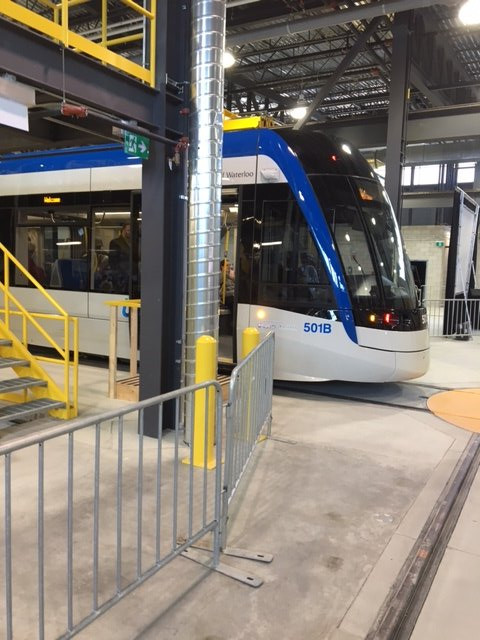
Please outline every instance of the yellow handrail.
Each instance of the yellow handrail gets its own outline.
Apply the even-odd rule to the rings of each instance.
[[[108,306],[113,307],[140,308],[141,306],[141,299],[126,299],[124,300],[107,301],[104,303]]]
[[[65,358],[65,352],[57,343],[36,320],[30,313],[0,281],[0,289],[3,293],[5,302],[8,300],[17,306],[21,315],[30,321],[35,328],[59,354],[63,358]],[[14,314],[10,311],[5,311],[6,323],[7,329],[10,329],[10,321],[9,316]],[[68,316],[64,316],[62,320],[68,320]]]
[[[138,4],[132,0],[121,0],[122,4],[140,15],[145,17],[147,22],[141,38],[146,38],[148,32],[150,40],[149,45],[150,52],[149,69],[127,58],[108,49],[109,45],[121,42],[121,38],[114,38],[109,42],[107,36],[107,1],[102,0],[101,23],[101,42],[97,43],[69,29],[69,9],[77,5],[85,4],[91,0],[39,0],[40,4],[52,11],[52,18],[46,17],[32,8],[27,8],[18,4],[15,0],[0,0],[0,15],[20,23],[29,28],[41,33],[56,42],[92,57],[148,84],[155,87],[155,72],[156,22],[156,0],[150,0],[150,10]]]
[[[133,0],[120,0],[122,3],[135,11],[150,19],[152,19],[154,14],[152,13],[154,12],[149,11],[140,5],[136,4]]]
[[[4,254],[4,268],[5,266],[5,261],[11,261],[20,271],[42,294],[57,310],[62,316],[68,315],[67,313],[45,289],[17,259],[1,242],[0,244],[0,249]],[[6,269],[3,274],[7,275]]]
[[[68,418],[77,415],[78,405],[78,319],[70,316],[4,245],[0,242],[0,249],[3,253],[3,283],[0,281],[0,290],[3,294],[4,307],[0,312],[4,317],[4,323],[8,332],[11,328],[11,316],[20,316],[22,320],[22,336],[21,343],[28,350],[28,326],[33,327],[57,353],[59,357],[46,359],[38,356],[30,356],[36,361],[42,360],[62,364],[64,368],[64,384],[63,393],[65,398],[66,414]],[[10,290],[10,273],[11,265],[15,266],[20,272],[52,306],[56,313],[29,312]],[[63,322],[64,339],[63,340],[63,349],[57,342],[36,319],[54,320]],[[73,339],[73,358],[71,361],[70,352]],[[73,379],[70,375],[70,367],[73,367]]]

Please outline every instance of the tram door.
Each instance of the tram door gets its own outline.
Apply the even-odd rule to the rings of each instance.
[[[221,230],[221,261],[219,266],[220,272],[219,303],[219,362],[232,363],[236,358],[234,337],[236,320],[236,284],[235,273],[237,237],[238,203],[238,187],[224,187],[222,191],[222,200],[221,215],[222,219]]]
[[[119,197],[103,204],[95,204],[92,208],[91,261],[91,278],[90,289],[95,292],[122,294],[131,298],[140,298],[140,280],[139,275],[140,253],[139,248],[141,233],[141,194],[138,190],[131,192],[119,192]]]

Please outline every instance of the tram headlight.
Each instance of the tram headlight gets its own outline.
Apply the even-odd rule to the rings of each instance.
[[[266,314],[265,310],[261,309],[258,309],[256,315],[257,315],[257,319],[261,320],[265,319],[266,315]]]

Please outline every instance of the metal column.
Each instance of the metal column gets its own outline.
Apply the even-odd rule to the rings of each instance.
[[[186,231],[188,196],[187,173],[187,149],[183,147],[176,152],[172,149],[167,149],[168,158],[165,177],[164,278],[164,307],[163,312],[161,393],[167,393],[183,386],[183,376],[182,363],[184,344],[185,290],[186,284]],[[167,128],[188,133],[188,117],[183,109],[189,106],[190,40],[190,24],[191,0],[170,0],[167,27],[168,36],[167,47],[167,74],[172,83],[177,85],[178,96],[172,97],[170,91],[176,90],[173,86],[167,89],[167,113],[166,118]],[[163,421],[165,427],[175,423],[175,403],[165,403]]]
[[[146,399],[181,387],[181,360],[183,324],[184,288],[185,180],[186,162],[184,156],[180,155],[178,165],[174,162],[175,148],[151,140],[150,157],[143,165],[142,186],[141,290],[142,301],[140,329],[140,399]],[[158,4],[156,66],[159,92],[156,115],[158,119],[156,134],[165,135],[166,130],[178,132],[185,123],[180,114],[182,100],[165,86],[165,78],[175,78],[181,86],[189,68],[188,41],[189,17],[189,0],[179,3],[175,0]],[[144,422],[144,434],[155,437],[158,429],[158,409],[153,407],[145,411]],[[163,424],[166,429],[173,424],[173,407],[164,406]],[[178,43],[188,43],[183,48]]]
[[[410,65],[410,25],[412,17],[412,12],[404,12],[395,15],[393,29],[393,40],[388,122],[386,161],[386,177],[385,186],[399,223],[401,222],[401,215],[402,201],[401,197],[402,179],[402,172],[405,156],[406,133],[407,123]]]
[[[142,217],[141,240],[141,297],[142,301],[140,323],[140,401],[160,394],[162,378],[162,347],[164,292],[164,274],[165,182],[166,150],[164,144],[151,140],[149,158],[143,162],[142,175]],[[158,134],[165,135],[165,103],[164,80],[166,72],[166,60],[165,53],[167,37],[166,27],[168,8],[166,3],[159,3],[157,17],[156,76],[158,90],[162,86],[157,97],[156,120]],[[157,406],[146,409],[144,417],[144,434],[152,436],[156,436],[159,410]]]

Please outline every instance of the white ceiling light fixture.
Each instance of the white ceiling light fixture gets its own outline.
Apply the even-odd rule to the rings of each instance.
[[[458,16],[463,25],[468,26],[480,24],[480,0],[467,0],[460,8]]]
[[[230,51],[226,50],[225,50],[223,54],[223,66],[225,69],[230,68],[236,63],[236,60],[234,56]]]
[[[307,111],[307,107],[305,106],[298,106],[288,111],[289,115],[295,120],[299,120],[303,118],[306,115]]]
[[[307,107],[304,96],[303,91],[299,95],[298,101],[296,106],[287,112],[290,117],[295,120],[300,120],[305,117],[307,111]]]

